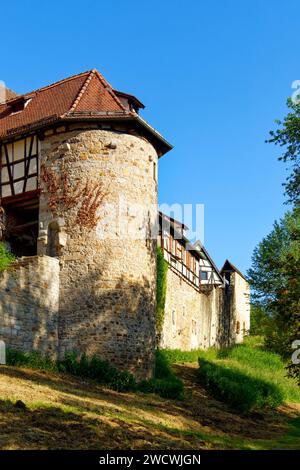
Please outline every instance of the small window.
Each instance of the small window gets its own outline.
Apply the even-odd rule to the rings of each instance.
[[[172,250],[172,254],[175,255],[176,255],[176,240],[174,240],[174,239],[171,235]]]
[[[157,167],[156,162],[153,162],[153,177],[154,181],[157,181]]]
[[[176,313],[174,309],[172,311],[172,325],[175,326],[176,318]]]
[[[201,280],[208,280],[208,272],[206,271],[201,271]]]
[[[197,333],[197,324],[196,320],[192,320],[192,334],[196,335]]]
[[[176,255],[181,261],[183,258],[183,249],[182,245],[178,242],[177,241],[176,248]]]
[[[237,335],[240,334],[240,323],[238,320],[236,323],[236,333]]]

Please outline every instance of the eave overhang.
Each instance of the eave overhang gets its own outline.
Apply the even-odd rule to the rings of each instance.
[[[146,138],[154,147],[160,157],[172,149],[172,145],[156,130],[136,113],[124,111],[120,111],[104,112],[79,112],[69,113],[63,116],[53,115],[40,121],[37,121],[25,126],[17,127],[8,131],[5,135],[0,136],[0,142],[15,139],[15,138],[35,131],[35,132],[42,131],[54,125],[60,125],[77,122],[88,122],[99,123],[100,126],[102,122],[110,122],[115,123],[120,122],[132,123],[134,131]]]

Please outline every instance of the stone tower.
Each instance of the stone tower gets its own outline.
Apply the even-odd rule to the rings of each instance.
[[[154,364],[155,333],[156,240],[151,231],[156,221],[157,205],[157,159],[170,149],[170,145],[138,115],[143,104],[133,96],[112,89],[99,73],[94,70],[62,81],[6,103],[7,108],[18,109],[18,113],[12,112],[6,121],[0,120],[1,155],[9,160],[11,151],[13,160],[16,150],[24,155],[24,173],[14,181],[15,172],[9,173],[10,185],[2,186],[1,202],[7,219],[17,220],[24,201],[32,201],[26,223],[22,220],[13,223],[19,227],[32,223],[32,252],[21,253],[18,245],[18,256],[28,255],[15,265],[23,277],[23,292],[20,281],[11,281],[9,274],[4,275],[3,287],[14,284],[12,297],[8,291],[5,298],[0,296],[1,303],[15,302],[15,307],[5,321],[18,323],[18,334],[0,331],[0,336],[15,347],[27,350],[42,344],[45,353],[62,357],[69,351],[98,356],[109,361],[118,367],[133,372],[138,379],[151,378]],[[16,238],[7,230],[6,240],[13,247],[17,246]],[[31,315],[17,316],[18,302],[25,313],[30,307]],[[19,181],[23,181],[21,190],[15,190]],[[36,289],[32,291],[32,278],[41,276],[34,280]],[[12,130],[7,141],[7,126]],[[23,295],[27,291],[28,305]],[[34,271],[29,266],[34,263]]]

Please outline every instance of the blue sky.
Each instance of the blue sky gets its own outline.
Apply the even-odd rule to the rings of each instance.
[[[279,218],[286,209],[281,184],[285,180],[286,171],[283,164],[277,161],[280,149],[265,143],[269,130],[275,128],[274,119],[283,117],[286,112],[286,98],[292,94],[291,83],[300,78],[299,41],[299,2],[291,0],[285,2],[277,0],[232,0],[202,1],[161,0],[67,1],[53,1],[49,2],[25,1],[12,1],[1,5],[1,35],[2,39],[0,79],[18,92],[26,92],[73,74],[96,67],[115,88],[134,94],[147,105],[142,115],[174,145],[174,149],[159,161],[159,201],[167,203],[205,203],[205,245],[219,267],[227,257],[243,271],[249,267],[253,247],[271,230],[274,219]]]

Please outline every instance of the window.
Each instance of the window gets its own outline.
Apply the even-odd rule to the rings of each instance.
[[[173,240],[175,239],[171,236],[170,240],[171,240],[172,247],[172,251],[171,251],[173,255],[176,255],[176,240]]]
[[[187,251],[186,254],[186,264],[188,269],[190,269],[191,256],[189,251]]]
[[[178,242],[176,244],[176,255],[181,261],[183,257],[183,249],[182,245]]]
[[[240,334],[240,323],[238,320],[236,323],[236,333],[237,335]]]
[[[208,280],[208,272],[206,271],[201,271],[201,280],[203,281]]]
[[[192,334],[196,335],[197,333],[197,324],[196,320],[192,319]]]
[[[164,237],[164,248],[168,251],[170,251],[170,240],[169,235],[165,234]]]
[[[174,308],[172,311],[172,325],[175,326],[176,320],[176,313]]]
[[[154,181],[157,181],[157,167],[156,162],[153,162],[153,177]]]

